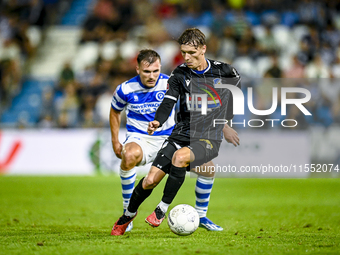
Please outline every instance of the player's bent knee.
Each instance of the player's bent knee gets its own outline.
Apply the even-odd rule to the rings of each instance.
[[[189,156],[187,152],[180,149],[181,150],[176,151],[173,156],[172,160],[172,164],[178,167],[185,167],[189,165],[190,163],[190,153]]]
[[[123,155],[122,163],[127,166],[134,166],[141,161],[142,157],[142,151],[140,150],[126,150]]]
[[[155,188],[158,184],[159,182],[156,181],[155,178],[151,177],[153,176],[148,177],[150,176],[146,176],[143,181],[143,189],[151,189]]]

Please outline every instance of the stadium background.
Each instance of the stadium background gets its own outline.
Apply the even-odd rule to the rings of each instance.
[[[117,85],[135,75],[135,62],[139,49],[152,48],[159,52],[162,58],[162,72],[169,74],[182,60],[175,39],[186,27],[198,27],[207,35],[208,57],[233,64],[242,76],[242,84],[245,95],[248,86],[254,89],[254,107],[260,109],[268,109],[271,104],[271,87],[296,86],[307,88],[313,97],[306,106],[313,116],[307,118],[293,107],[289,108],[287,117],[280,115],[280,108],[268,118],[282,119],[286,118],[297,119],[299,123],[296,128],[282,128],[279,124],[272,127],[266,126],[255,130],[241,125],[235,126],[240,135],[242,146],[236,149],[225,145],[221,154],[228,153],[232,164],[279,164],[340,163],[340,99],[340,46],[340,1],[247,0],[181,1],[145,0],[141,1],[125,0],[23,0],[9,1],[1,0],[0,8],[0,172],[11,174],[92,174],[96,172],[118,171],[119,162],[114,156],[111,150],[108,117],[112,93]],[[316,174],[304,173],[295,175],[274,175],[281,177],[304,177]],[[326,173],[326,177],[338,177],[338,172]],[[123,118],[121,131],[123,140],[125,122]],[[244,119],[259,118],[247,113]]]
[[[135,58],[139,49],[150,46],[162,55],[163,72],[168,73],[181,59],[177,44],[173,41],[185,27],[197,26],[206,33],[208,40],[208,57],[232,63],[241,74],[244,93],[248,87],[254,88],[255,108],[270,108],[272,87],[295,86],[307,88],[313,94],[310,103],[305,105],[313,114],[311,119],[296,115],[300,112],[289,108],[289,117],[300,121],[295,129],[276,127],[251,128],[236,125],[242,144],[237,148],[224,142],[218,164],[233,165],[339,163],[339,77],[339,0],[233,0],[191,1],[167,0],[0,0],[0,254],[181,254],[340,254],[340,191],[339,178],[217,178],[215,182],[207,216],[225,228],[217,233],[200,228],[194,234],[184,238],[173,234],[164,222],[158,229],[151,229],[144,221],[160,200],[164,181],[153,193],[140,209],[132,232],[120,237],[112,237],[110,233],[113,223],[122,213],[121,183],[117,174],[103,174],[118,170],[119,162],[112,152],[108,123],[108,114],[112,93],[117,84],[135,75]],[[171,206],[183,203],[193,205],[195,200],[194,189],[196,178],[187,178]],[[322,173],[299,172],[294,174],[254,175],[260,177],[339,177],[338,172]],[[245,119],[260,118],[247,112]],[[279,111],[268,117],[282,118]],[[122,121],[122,140],[125,131]],[[254,173],[239,176],[253,177]]]

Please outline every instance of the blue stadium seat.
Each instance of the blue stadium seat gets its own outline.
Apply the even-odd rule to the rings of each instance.
[[[93,1],[94,0],[74,0],[71,5],[69,10],[68,11],[64,16],[62,19],[61,23],[62,25],[73,26],[78,26],[82,25],[88,15],[89,9],[89,7]]]
[[[12,104],[8,110],[3,113],[0,119],[1,124],[6,124],[15,125],[21,120],[29,124],[35,124],[39,121],[40,115],[42,108],[42,96],[44,88],[54,86],[54,80],[47,80],[27,79],[23,83],[21,92],[12,100]]]

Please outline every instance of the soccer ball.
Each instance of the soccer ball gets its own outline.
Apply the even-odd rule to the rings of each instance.
[[[181,204],[176,206],[169,212],[167,220],[169,228],[170,228],[172,232],[178,235],[184,236],[192,234],[198,227],[199,225],[199,216],[196,210],[192,206],[185,204]]]

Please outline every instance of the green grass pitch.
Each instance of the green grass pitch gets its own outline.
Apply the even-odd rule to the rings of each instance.
[[[133,232],[118,237],[110,236],[112,225],[122,213],[122,203],[119,176],[109,176],[79,177],[36,177],[4,176],[0,177],[0,254],[208,254],[340,254],[340,179],[216,179],[211,198],[208,216],[217,223],[224,227],[224,232],[210,232],[199,228],[193,235],[183,237],[172,234],[165,221],[159,228],[152,228],[143,221],[154,209],[161,197],[164,183],[160,184],[140,208],[139,213],[134,222]],[[194,205],[194,191],[195,179],[188,177],[171,207],[183,203]]]

